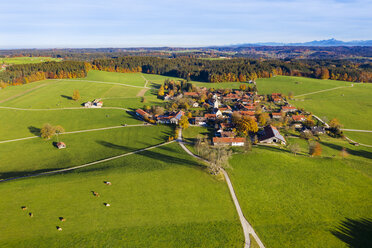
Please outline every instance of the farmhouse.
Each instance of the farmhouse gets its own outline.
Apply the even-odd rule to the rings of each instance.
[[[63,142],[58,142],[56,145],[58,149],[61,149],[66,148],[66,144]]]
[[[297,108],[293,106],[289,105],[285,106],[283,106],[282,109],[283,112],[296,112],[297,110]]]
[[[148,113],[141,109],[137,109],[136,111],[136,115],[143,119],[148,119],[150,115]]]
[[[214,146],[221,145],[239,146],[244,146],[245,142],[245,138],[237,137],[239,138],[229,137],[214,137],[213,140],[213,144]]]
[[[92,102],[88,101],[89,102],[84,103],[84,107],[89,108],[101,108],[103,106],[103,102],[98,99],[96,99]]]
[[[303,115],[293,115],[292,118],[294,122],[304,122],[306,119],[307,118]]]
[[[278,119],[282,118],[282,113],[272,113],[272,118],[274,119]]]
[[[195,117],[191,119],[192,124],[200,126],[205,126],[206,124],[207,118],[203,117]]]
[[[286,144],[286,140],[284,138],[274,126],[269,125],[265,127],[264,128],[263,132],[260,133],[259,139],[260,143],[270,143],[268,144],[275,143]]]

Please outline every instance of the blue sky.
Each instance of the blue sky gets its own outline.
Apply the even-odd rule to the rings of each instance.
[[[372,0],[222,0],[99,0],[0,0],[0,48],[51,48],[74,47],[127,47],[150,46],[201,46],[273,41],[278,42],[298,42],[334,38],[344,40],[361,40],[372,39]]]

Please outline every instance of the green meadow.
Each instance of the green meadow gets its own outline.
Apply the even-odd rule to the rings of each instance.
[[[243,237],[238,218],[225,183],[215,179],[203,171],[197,161],[182,151],[178,144],[169,145],[69,173],[2,183],[0,189],[2,200],[0,207],[0,227],[1,231],[0,247],[176,247],[242,247]],[[92,191],[98,192],[100,197],[93,196]],[[103,181],[110,181],[112,186],[105,185]],[[65,222],[60,222],[59,217],[65,218]],[[28,210],[22,210],[20,206],[26,206]],[[62,231],[57,231],[57,226],[62,227]],[[106,207],[103,203],[109,203],[111,207]],[[32,218],[27,215],[33,213]]]
[[[15,64],[23,64],[38,63],[52,61],[59,61],[63,60],[58,58],[44,57],[14,57],[10,58],[0,58],[0,64],[12,65]]]

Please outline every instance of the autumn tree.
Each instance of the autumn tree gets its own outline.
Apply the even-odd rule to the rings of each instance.
[[[246,136],[250,133],[255,133],[258,131],[258,127],[257,123],[254,118],[250,117],[243,117],[242,119],[237,122],[236,131],[240,134],[244,136]]]
[[[55,132],[56,132],[55,127],[54,127],[48,123],[44,124],[40,131],[41,137],[44,139],[49,139],[54,136]]]
[[[305,122],[303,123],[308,127],[313,127],[315,124],[314,119],[313,121],[312,115],[308,115],[306,118]]]
[[[293,91],[292,91],[288,93],[288,98],[291,99],[292,99],[294,95]]]
[[[270,117],[268,113],[266,112],[262,112],[264,113],[260,113],[258,116],[258,122],[259,122],[261,126],[265,126],[268,120],[270,120]]]
[[[163,97],[165,93],[164,92],[164,86],[162,85],[159,90],[158,92],[158,96],[160,97]]]
[[[300,150],[300,146],[296,143],[292,144],[289,145],[289,149],[296,157],[296,155]]]
[[[317,142],[310,142],[309,145],[309,154],[312,156],[321,156],[322,152],[322,148],[320,144]]]
[[[63,133],[64,132],[65,132],[64,128],[62,126],[58,125],[54,127],[55,133],[57,136],[57,140],[59,143],[59,134]]]
[[[329,125],[331,128],[338,128],[338,129],[342,128],[342,124],[337,120],[339,119],[334,118],[330,120]]]
[[[72,99],[76,101],[80,99],[80,94],[79,90],[74,90],[73,94]]]
[[[344,146],[340,152],[340,156],[343,158],[345,158],[349,156],[349,154]]]
[[[184,115],[185,116],[182,116],[178,124],[179,124],[179,126],[183,129],[187,129],[189,126],[189,122],[188,118]]]
[[[242,115],[238,112],[234,111],[236,112],[233,112],[231,118],[233,123],[236,123],[242,119]]]
[[[247,137],[245,142],[244,147],[245,152],[253,151],[252,150],[252,143],[250,137]]]
[[[321,72],[320,78],[323,79],[329,79],[330,76],[329,71],[327,68],[323,68],[322,67]]]

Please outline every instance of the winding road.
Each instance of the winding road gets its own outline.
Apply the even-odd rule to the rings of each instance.
[[[260,248],[265,248],[264,244],[262,242],[258,236],[255,232],[253,228],[250,224],[246,219],[242,211],[236,195],[232,184],[227,172],[222,168],[221,169],[223,173],[231,195],[233,201],[235,206],[242,226],[245,239],[244,248],[249,248],[250,246],[250,239],[249,235],[251,234],[253,236]],[[184,144],[182,137],[182,129],[179,129],[179,131],[177,141],[186,153],[195,158],[204,162],[209,163],[208,161],[192,153]]]

